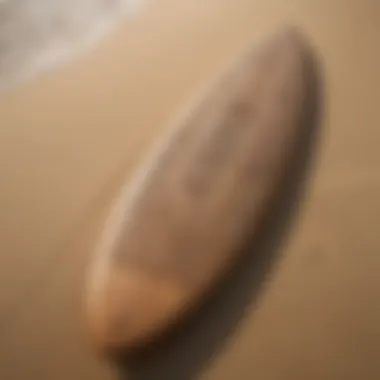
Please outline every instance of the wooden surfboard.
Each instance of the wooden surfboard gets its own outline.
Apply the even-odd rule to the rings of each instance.
[[[91,269],[86,304],[87,319],[91,335],[97,347],[109,353],[132,350],[152,342],[184,319],[189,312],[201,304],[205,296],[237,262],[249,237],[257,231],[274,204],[274,200],[286,177],[300,139],[305,127],[303,113],[315,85],[314,58],[307,41],[295,30],[289,29],[277,34],[260,47],[252,49],[224,74],[182,122],[174,130],[128,190],[122,192],[107,222],[94,264]]]

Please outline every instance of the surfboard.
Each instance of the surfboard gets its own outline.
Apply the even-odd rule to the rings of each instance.
[[[106,353],[127,352],[150,343],[185,319],[187,315],[205,302],[209,293],[237,263],[250,237],[259,231],[264,220],[274,206],[276,197],[286,179],[306,124],[315,121],[305,119],[304,111],[315,98],[311,94],[315,91],[316,63],[314,52],[307,38],[292,27],[274,35],[264,43],[251,48],[227,70],[223,73],[180,122],[175,125],[134,179],[123,188],[111,211],[90,270],[86,299],[86,316],[91,337],[97,347]]]

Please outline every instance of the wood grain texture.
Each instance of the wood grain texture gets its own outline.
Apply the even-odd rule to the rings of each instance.
[[[252,49],[224,75],[167,139],[159,152],[136,180],[130,191],[123,191],[108,221],[91,271],[86,302],[87,317],[91,335],[96,345],[106,352],[127,351],[151,342],[182,320],[188,312],[200,304],[204,297],[222,278],[238,259],[242,250],[252,235],[258,232],[263,221],[270,210],[285,178],[304,126],[303,112],[314,84],[314,57],[307,41],[293,28],[279,33],[261,46]]]

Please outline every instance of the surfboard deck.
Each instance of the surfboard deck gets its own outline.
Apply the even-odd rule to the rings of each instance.
[[[204,302],[205,297],[241,257],[241,253],[251,236],[256,233],[272,208],[276,197],[286,176],[304,127],[303,113],[315,84],[315,61],[313,52],[306,38],[291,27],[277,34],[262,45],[251,49],[213,85],[205,96],[172,131],[132,183],[124,189],[111,212],[90,271],[86,300],[86,312],[91,337],[97,347],[107,353],[127,352],[150,343],[185,319],[188,313]]]

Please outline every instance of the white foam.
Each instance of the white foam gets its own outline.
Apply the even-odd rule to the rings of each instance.
[[[144,0],[0,0],[0,91],[30,79],[37,75],[58,65],[91,48],[115,26],[126,17],[132,17],[142,4]]]

